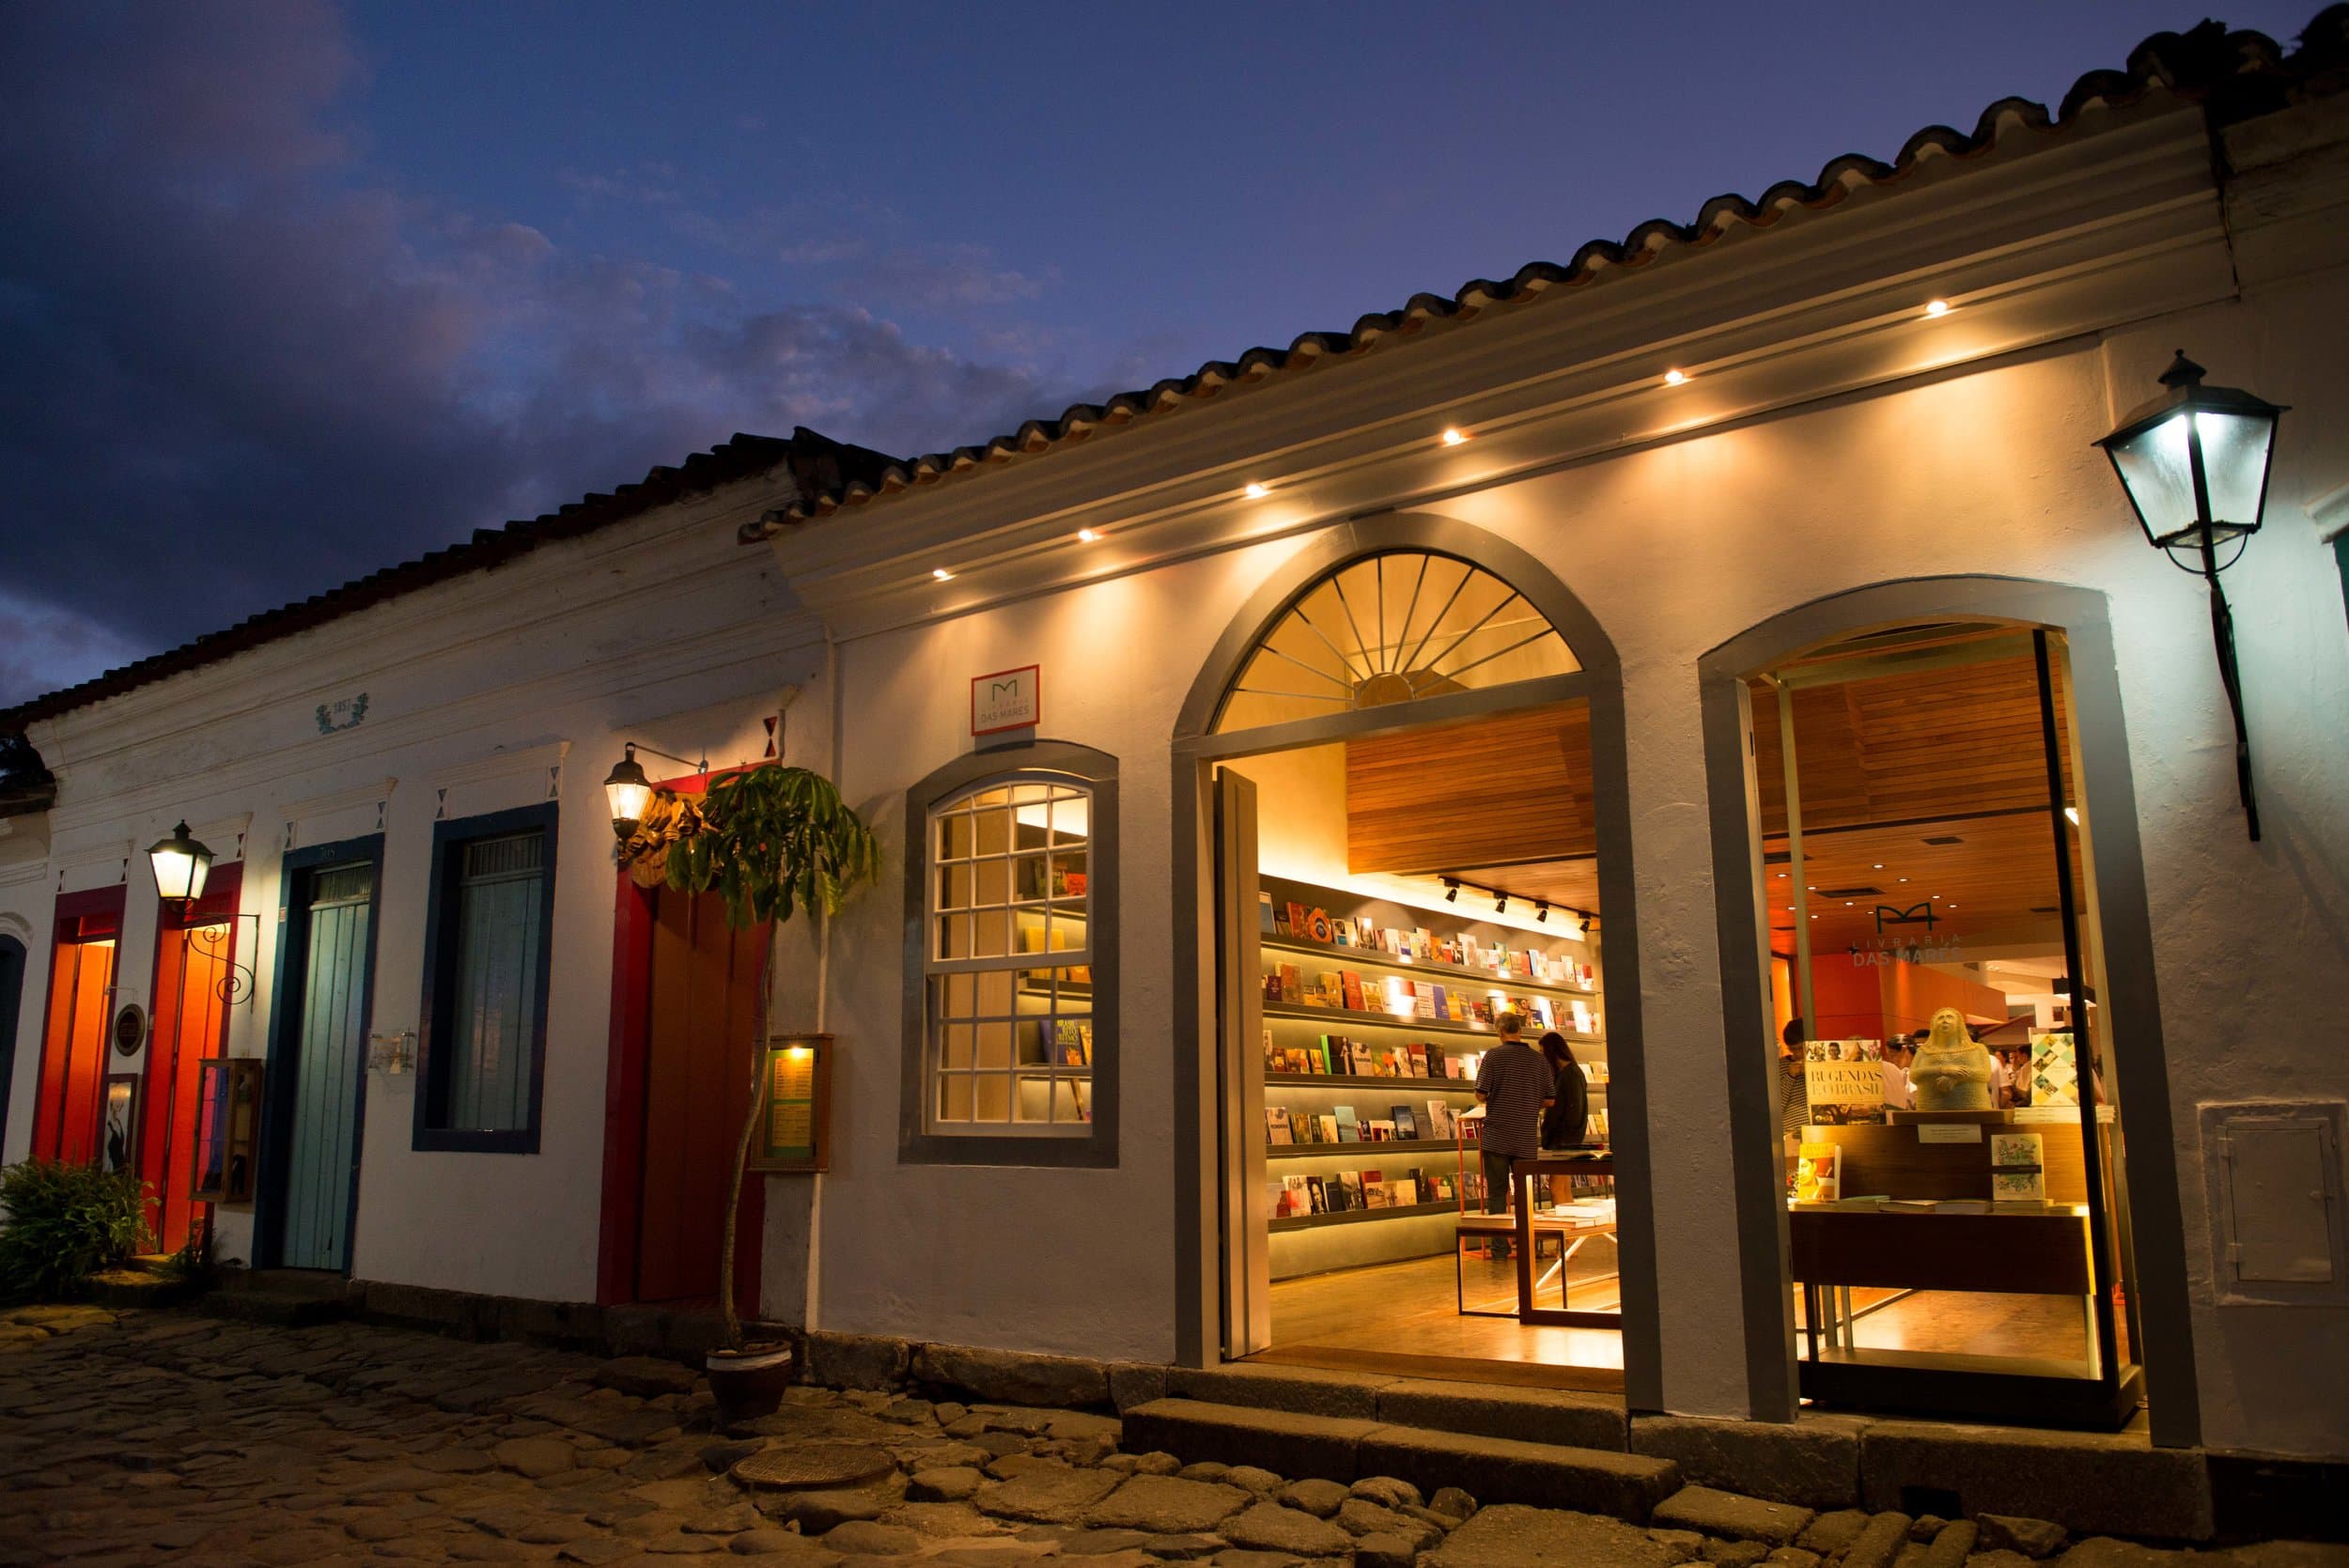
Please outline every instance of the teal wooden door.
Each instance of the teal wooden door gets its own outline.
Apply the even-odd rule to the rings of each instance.
[[[357,1097],[365,1064],[365,1037],[374,867],[363,864],[320,869],[309,876],[303,920],[299,1004],[282,1242],[282,1263],[288,1267],[343,1270],[349,1266],[350,1223],[355,1178]]]

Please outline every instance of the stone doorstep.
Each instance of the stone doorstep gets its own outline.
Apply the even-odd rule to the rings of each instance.
[[[2208,1456],[2201,1450],[2155,1450],[2143,1433],[2092,1434],[1875,1420],[1860,1432],[1861,1506],[1875,1512],[1901,1508],[1905,1491],[1913,1488],[1957,1494],[1965,1514],[1996,1514],[2050,1520],[2083,1537],[2100,1534],[2204,1542],[2215,1535],[2214,1498]]]
[[[1460,1486],[1483,1501],[1519,1502],[1600,1514],[1643,1522],[1656,1505],[1681,1487],[1679,1470],[1672,1462],[1613,1452],[1555,1446],[1400,1426],[1360,1418],[1330,1417],[1171,1398],[1131,1407],[1125,1414],[1124,1447],[1134,1452],[1163,1450],[1189,1463],[1207,1460],[1261,1467],[1285,1476],[1347,1483],[1381,1474],[1408,1481],[1429,1495],[1444,1486]]]

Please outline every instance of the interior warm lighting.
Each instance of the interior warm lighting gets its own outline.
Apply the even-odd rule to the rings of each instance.
[[[1944,316],[1949,313],[1951,307],[1947,300],[1936,299],[1929,302],[1925,307],[1925,315],[1930,318],[1937,318]]]
[[[1080,528],[1077,536],[1081,542],[1089,543],[1097,542],[1100,536],[1097,531],[1089,528]]]
[[[932,575],[935,581],[941,582],[951,581],[955,574],[947,568],[940,567],[933,569]]]
[[[1677,368],[1671,368],[1665,373],[1664,380],[1666,385],[1676,387],[1686,383],[1689,378],[1685,372]]]
[[[1441,442],[1448,446],[1456,446],[1467,442],[1470,438],[1466,433],[1455,427],[1448,427],[1441,433]]]
[[[1244,493],[1247,498],[1252,500],[1266,499],[1271,492],[1269,487],[1259,482],[1251,482],[1246,485]]]
[[[1885,869],[1885,865],[1880,862],[1872,863],[1872,869],[1879,871]]]
[[[2080,820],[2077,806],[2067,806],[2063,808],[2065,817],[2072,825],[2077,827]]]

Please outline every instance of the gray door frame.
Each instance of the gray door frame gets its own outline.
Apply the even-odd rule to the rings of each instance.
[[[1937,618],[2004,623],[2063,632],[2068,645],[2080,793],[2093,833],[2089,869],[2101,940],[2109,1040],[2128,1042],[2114,1097],[2131,1142],[2153,1157],[2132,1164],[2126,1189],[2144,1343],[2131,1348],[2146,1370],[2152,1440],[2159,1447],[2194,1447],[2201,1438],[2179,1184],[2170,1151],[2176,1147],[2134,786],[2107,596],[2095,590],[2023,579],[1973,575],[1915,579],[1866,586],[1815,599],[1762,621],[1700,657],[1699,670],[1714,870],[1749,1387],[1756,1419],[1792,1420],[1797,1384],[1783,1180],[1771,1066],[1765,1045],[1769,1010],[1767,941],[1760,913],[1761,835],[1748,752],[1750,721],[1746,680],[1822,642]]]
[[[1187,1366],[1209,1365],[1220,1354],[1223,1303],[1220,1148],[1234,1112],[1225,1090],[1217,1024],[1212,772],[1219,761],[1585,699],[1590,706],[1594,807],[1607,988],[1610,1118],[1616,1161],[1626,1400],[1635,1412],[1662,1409],[1659,1318],[1642,1041],[1636,892],[1633,877],[1626,728],[1619,656],[1598,621],[1546,564],[1519,547],[1461,520],[1430,513],[1391,513],[1346,520],[1321,533],[1283,564],[1234,616],[1195,679],[1179,714],[1172,745],[1175,1182],[1176,1359]],[[1337,568],[1363,556],[1415,549],[1451,556],[1493,574],[1513,588],[1562,634],[1581,667],[1573,674],[1221,735],[1210,733],[1216,716],[1257,643],[1305,592]]]

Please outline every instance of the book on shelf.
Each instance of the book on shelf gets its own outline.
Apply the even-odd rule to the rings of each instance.
[[[1340,1172],[1340,1182],[1346,1195],[1346,1207],[1351,1210],[1360,1210],[1369,1206],[1362,1173],[1357,1171]]]
[[[1331,1113],[1318,1113],[1314,1118],[1315,1141],[1323,1143],[1335,1143],[1339,1141],[1337,1117]]]
[[[1402,1175],[1390,1184],[1390,1207],[1408,1207],[1415,1205],[1419,1202],[1417,1182],[1414,1175]]]
[[[1295,1141],[1287,1110],[1281,1108],[1268,1108],[1265,1112],[1268,1142],[1271,1144],[1292,1144]]]
[[[1273,902],[1269,893],[1260,891],[1258,897],[1260,923],[1260,935],[1277,935],[1278,931]]]
[[[1796,1201],[1805,1203],[1832,1202],[1841,1196],[1841,1146],[1831,1142],[1806,1142],[1798,1143],[1795,1188]]]
[[[1360,1141],[1361,1136],[1357,1112],[1353,1106],[1339,1106],[1333,1114],[1337,1128],[1335,1141],[1347,1142]]]
[[[1322,1214],[1328,1212],[1327,1199],[1323,1178],[1316,1176],[1305,1177],[1308,1195],[1308,1213]]]
[[[1334,1214],[1347,1211],[1349,1204],[1341,1172],[1334,1172],[1323,1179],[1323,1183],[1327,1211]]]
[[[1346,1010],[1358,1012],[1364,1010],[1363,990],[1361,977],[1358,970],[1343,970],[1340,977],[1343,1005]]]
[[[1391,1108],[1391,1117],[1397,1138],[1416,1141],[1418,1135],[1416,1120],[1410,1108],[1405,1105],[1397,1105]]]
[[[2044,1138],[2040,1133],[1993,1133],[1988,1137],[1992,1201],[2003,1204],[2044,1204],[2046,1201]]]
[[[1411,1076],[1424,1078],[1429,1076],[1429,1047],[1421,1043],[1411,1043],[1405,1048]]]

